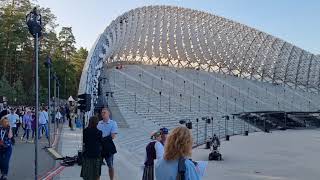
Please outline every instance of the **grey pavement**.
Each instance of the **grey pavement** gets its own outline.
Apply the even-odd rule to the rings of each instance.
[[[19,136],[15,138],[16,142],[16,144],[13,148],[13,152],[11,157],[8,178],[10,180],[30,180],[34,179],[34,160],[35,154],[34,143],[26,143],[25,141],[21,142],[20,138],[23,133],[22,127],[20,130]],[[48,146],[48,142],[46,138],[42,137],[39,141],[38,158],[38,173],[40,176],[44,174],[49,170],[53,168],[55,164],[55,160],[47,153],[45,149],[42,149],[43,147]]]

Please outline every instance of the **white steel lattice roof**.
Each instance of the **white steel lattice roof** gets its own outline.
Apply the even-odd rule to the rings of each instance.
[[[216,71],[223,73],[238,75],[244,78],[254,79],[268,82],[285,84],[294,88],[301,88],[310,91],[318,92],[320,84],[320,57],[273,36],[242,24],[211,14],[195,10],[177,7],[165,6],[148,6],[135,9],[125,13],[120,16],[113,21],[98,38],[90,52],[83,71],[79,88],[79,94],[84,92],[91,93],[94,81],[94,77],[100,76],[101,62],[111,63],[119,61],[124,62],[139,62],[145,64],[155,64],[173,66],[183,68],[197,68],[201,70]]]

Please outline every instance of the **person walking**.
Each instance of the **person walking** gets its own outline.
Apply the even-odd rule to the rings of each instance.
[[[115,145],[113,141],[116,137],[116,135],[118,131],[118,127],[116,122],[110,119],[110,112],[108,108],[103,108],[101,112],[102,118],[103,118],[98,124],[97,128],[101,131],[102,131],[102,135],[103,139],[102,144],[103,145],[102,156],[105,160],[107,164],[110,180],[114,180],[114,170],[113,163],[114,155],[117,151]]]
[[[32,120],[31,124],[32,136],[32,141],[31,141],[33,144],[34,140],[34,139],[36,135],[36,120],[35,113],[36,112],[32,111]]]
[[[10,129],[9,119],[8,121],[7,117],[3,117],[0,121],[0,162],[1,180],[7,180],[7,177],[9,169],[9,164],[12,152],[12,143],[13,133],[11,127]]]
[[[72,125],[70,111],[68,104],[65,104],[65,109],[66,117],[69,123],[69,128],[72,129]]]
[[[93,116],[89,119],[89,122],[88,127],[84,129],[83,134],[83,141],[84,145],[83,156],[83,161],[81,171],[81,177],[85,180],[99,180],[101,175],[102,157],[101,158],[102,146],[102,133],[101,131],[97,129],[97,127],[99,120],[97,117]]]
[[[158,160],[162,158],[163,156],[163,151],[161,152],[157,151],[156,147],[163,146],[160,141],[161,141],[161,132],[159,131],[155,132],[154,132],[151,137],[152,141],[146,146],[146,155],[144,164],[144,168],[142,180],[154,180],[154,160],[158,159]]]
[[[45,130],[45,134],[47,139],[49,139],[48,128],[48,124],[47,126],[48,121],[49,117],[48,119],[48,114],[45,108],[43,107],[41,112],[39,114],[39,127],[38,134],[39,138],[38,136],[39,140],[42,136],[43,135],[39,133],[42,132],[43,128]]]
[[[32,126],[32,115],[30,110],[27,110],[26,114],[23,117],[23,123],[24,133],[22,137],[21,136],[21,141],[23,141],[26,136],[26,142],[30,141],[29,140],[29,136]]]
[[[14,136],[17,136],[17,123],[19,120],[19,116],[16,114],[14,109],[12,109],[11,108],[10,113],[7,117],[9,121],[10,125],[11,129],[12,127],[12,132]]]
[[[164,158],[158,161],[155,167],[155,175],[157,180],[200,180],[199,172],[198,172],[196,167],[194,163],[189,159],[192,153],[192,145],[193,143],[191,134],[188,128],[184,127],[177,127],[172,131],[168,137],[167,141],[165,145]]]
[[[23,113],[22,109],[20,108],[22,107],[19,107],[16,112],[17,116],[18,114],[19,119],[16,124],[17,128],[16,126],[16,136],[20,135],[19,134],[19,131],[22,123]]]
[[[59,123],[62,123],[62,114],[60,112],[60,108],[58,108],[55,116],[57,127]]]

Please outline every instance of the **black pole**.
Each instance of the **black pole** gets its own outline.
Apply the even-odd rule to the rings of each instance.
[[[220,118],[219,116],[218,125],[218,132],[219,130],[218,135],[220,140],[221,137],[220,130],[221,132],[220,127],[221,129],[220,124]]]
[[[233,114],[232,119],[233,117],[233,135],[235,135],[235,121],[234,123],[235,119]]]
[[[134,94],[134,108],[135,114],[137,112],[136,109],[136,94]]]
[[[227,130],[227,118],[225,116],[225,136],[227,136],[228,135]]]
[[[198,125],[199,119],[198,118],[196,119],[197,131],[196,135],[197,139],[197,146],[199,143],[198,128],[199,130]]]
[[[160,99],[159,98],[160,104],[160,112],[161,110],[161,90],[159,93],[159,97]]]
[[[205,143],[207,140],[207,128],[208,122],[207,124],[208,120],[207,121],[208,118],[203,119],[205,120]]]
[[[35,180],[39,179],[38,178],[38,140],[39,132],[38,134],[39,122],[39,66],[38,61],[39,51],[38,53],[39,48],[38,41],[39,41],[39,37],[41,37],[42,25],[41,15],[38,13],[36,8],[34,8],[26,17],[26,23],[30,32],[34,38],[34,46],[35,64],[36,68],[35,69],[35,97],[36,108],[35,113],[36,126],[35,149],[35,159],[34,163],[35,167],[34,171],[35,175]]]
[[[213,130],[213,117],[211,117],[211,122],[212,134],[211,132],[212,136],[210,137],[213,137],[213,133],[214,135]]]
[[[181,108],[182,98],[182,94],[180,94],[180,102],[179,109],[181,113]]]
[[[245,132],[245,120],[243,120],[243,135]],[[248,119],[249,113],[247,116],[247,121]]]
[[[191,111],[191,95],[190,98],[190,107],[189,105],[190,109],[190,113]]]
[[[199,108],[199,113],[200,111],[200,95],[197,97],[199,98],[198,102]]]
[[[39,76],[38,78],[39,74],[38,57],[38,33],[36,33],[35,36],[35,54],[36,72],[35,78],[36,80],[36,116],[36,126],[35,149],[35,180],[39,179],[38,178],[38,140],[39,134],[38,130],[39,126]]]
[[[218,114],[218,99],[220,98],[216,97],[217,101],[216,113],[217,112]]]

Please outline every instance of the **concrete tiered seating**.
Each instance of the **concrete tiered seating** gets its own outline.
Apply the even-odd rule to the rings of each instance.
[[[121,69],[109,68],[107,71],[109,81],[108,85],[114,93],[113,98],[120,110],[128,125],[130,130],[122,129],[124,134],[130,134],[132,130],[134,133],[127,138],[121,135],[119,140],[120,145],[128,146],[130,150],[143,153],[151,131],[164,127],[171,129],[178,126],[180,120],[189,120],[193,123],[193,127],[192,131],[195,143],[202,143],[214,133],[222,137],[226,135],[242,134],[248,130],[251,132],[259,130],[236,117],[226,121],[222,117],[226,115],[237,114],[244,112],[249,112],[265,110],[308,110],[316,110],[320,102],[310,101],[318,96],[313,94],[291,89],[290,88],[257,81],[245,80],[238,77],[188,69],[181,69],[161,66],[137,65],[128,65]],[[207,135],[205,138],[205,122],[200,118],[206,116],[213,117],[213,124],[208,124]],[[196,119],[199,118],[198,129]]]

